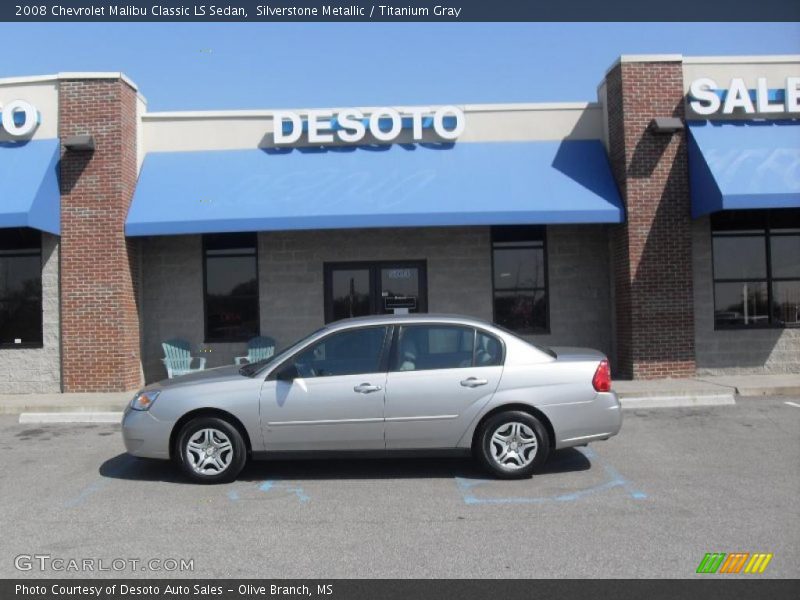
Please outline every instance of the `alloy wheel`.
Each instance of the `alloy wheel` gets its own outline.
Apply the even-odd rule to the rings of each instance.
[[[221,473],[229,467],[233,459],[233,446],[227,435],[218,429],[210,428],[205,428],[199,430],[189,437],[186,446],[186,456],[190,466],[195,473],[202,475],[216,475]]]
[[[492,459],[501,467],[505,469],[516,470],[527,466],[535,459],[538,448],[538,443],[535,433],[529,425],[519,422],[506,422],[497,427],[490,437],[490,448]]]

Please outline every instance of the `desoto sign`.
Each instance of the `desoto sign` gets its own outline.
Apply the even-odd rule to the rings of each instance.
[[[0,128],[9,135],[15,137],[23,137],[32,134],[40,122],[40,118],[39,113],[33,105],[23,100],[15,100],[5,105],[0,104]]]
[[[757,79],[757,86],[755,90],[749,90],[743,78],[732,78],[727,88],[720,88],[715,80],[708,78],[700,78],[691,83],[689,92],[691,109],[698,115],[713,115],[721,110],[722,114],[731,115],[739,109],[745,114],[794,113],[800,113],[800,77],[787,77],[784,90],[769,90],[766,78]]]
[[[308,142],[312,144],[328,144],[336,142],[353,143],[359,142],[365,138],[367,132],[380,142],[391,142],[397,139],[404,129],[410,129],[413,141],[422,141],[424,130],[432,128],[438,138],[450,141],[456,140],[464,131],[465,120],[463,111],[456,106],[445,106],[434,109],[419,107],[405,109],[385,107],[372,110],[368,116],[362,111],[354,108],[343,109],[335,112],[331,110],[309,110],[304,117],[294,111],[273,111],[273,122],[274,144],[280,145],[297,143],[306,131]]]

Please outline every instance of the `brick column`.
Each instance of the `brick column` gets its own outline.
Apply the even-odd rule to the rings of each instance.
[[[670,135],[654,133],[647,128],[652,118],[660,116],[684,117],[682,66],[680,61],[626,62],[623,58],[606,76],[609,149],[612,168],[626,207],[626,223],[615,227],[612,233],[612,259],[616,300],[617,372],[619,376],[640,379],[693,376],[695,371],[691,244],[691,225],[686,144],[684,131]]]
[[[137,179],[136,133],[136,91],[123,79],[99,79],[61,80],[59,94],[59,123],[61,140],[71,135],[90,134],[95,140],[95,150],[90,152],[62,151],[61,170],[61,277],[62,379],[64,392],[92,392],[132,390],[142,384],[140,354],[139,321],[135,283],[138,279],[134,244],[125,239],[124,223]]]

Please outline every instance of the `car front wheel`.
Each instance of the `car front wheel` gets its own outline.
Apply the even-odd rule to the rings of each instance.
[[[226,420],[215,417],[200,417],[190,421],[182,428],[178,440],[178,446],[180,462],[185,473],[193,480],[200,483],[223,483],[233,481],[245,465],[246,459],[246,446],[239,431]]]
[[[507,479],[529,478],[546,460],[549,450],[549,437],[546,429],[538,419],[523,411],[505,411],[497,414],[488,419],[483,425],[476,440],[479,460],[485,467],[497,477]]]

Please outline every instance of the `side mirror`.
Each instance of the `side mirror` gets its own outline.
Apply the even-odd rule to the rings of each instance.
[[[299,373],[294,363],[291,363],[280,368],[280,369],[276,374],[276,380],[280,381],[291,382],[295,379],[299,378]]]

